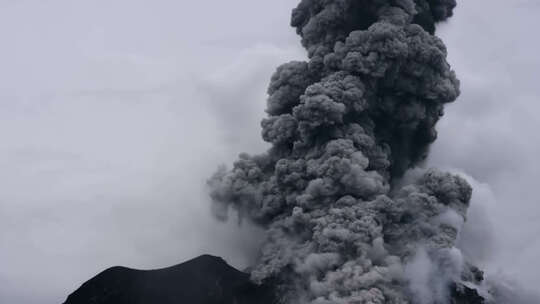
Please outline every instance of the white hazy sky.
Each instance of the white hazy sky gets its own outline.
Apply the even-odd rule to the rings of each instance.
[[[264,115],[266,85],[277,64],[305,56],[293,31],[289,26],[289,12],[297,1],[209,0],[204,1],[142,0],[0,0],[0,303],[38,304],[61,303],[70,292],[104,268],[118,264],[142,269],[172,265],[202,253],[222,255],[239,268],[249,263],[250,252],[256,251],[258,230],[213,221],[203,183],[220,163],[230,163],[239,151],[260,152],[266,147],[259,138],[259,121]],[[539,282],[540,218],[537,195],[540,178],[540,119],[536,116],[540,94],[540,42],[535,31],[540,27],[540,0],[462,0],[454,18],[440,27],[439,35],[447,42],[451,61],[462,82],[462,97],[448,109],[438,128],[440,135],[428,164],[467,173],[477,189],[463,243],[464,251],[494,274],[503,273],[529,288],[535,288]]]

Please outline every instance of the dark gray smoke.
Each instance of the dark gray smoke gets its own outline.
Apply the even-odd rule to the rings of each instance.
[[[284,296],[294,303],[447,303],[452,284],[464,284],[475,289],[481,279],[478,271],[464,260],[455,243],[465,219],[472,189],[462,178],[434,170],[427,170],[412,180],[403,178],[404,173],[424,160],[430,144],[436,139],[435,125],[443,113],[444,105],[455,100],[459,94],[459,83],[446,60],[446,49],[442,41],[434,35],[435,23],[450,17],[456,4],[454,0],[302,0],[292,15],[292,22],[308,52],[309,61],[287,63],[278,68],[271,81],[267,109],[268,117],[262,121],[262,137],[273,146],[266,154],[253,156],[242,154],[231,170],[221,169],[209,182],[217,213],[222,218],[229,207],[267,229],[266,239],[251,277],[256,281],[276,278],[284,283]]]

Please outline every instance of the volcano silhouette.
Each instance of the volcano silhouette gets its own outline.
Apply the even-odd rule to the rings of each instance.
[[[64,304],[275,304],[282,303],[279,301],[277,284],[270,282],[260,285],[252,283],[249,278],[249,274],[242,272],[230,266],[222,258],[209,255],[203,255],[181,264],[167,268],[154,270],[137,270],[124,267],[114,267],[107,269],[85,283],[68,297]],[[485,300],[474,290],[462,285],[452,284],[451,289],[451,304],[484,304]]]
[[[256,285],[249,280],[249,275],[230,266],[221,258],[208,255],[203,255],[189,261],[172,267],[155,270],[138,270],[121,267],[114,267],[107,269],[85,283],[68,297],[64,304],[178,304],[182,303],[205,304],[237,304],[252,303],[271,304],[275,303],[273,288],[267,285]]]

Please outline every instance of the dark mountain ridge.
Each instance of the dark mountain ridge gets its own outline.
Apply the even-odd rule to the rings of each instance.
[[[114,267],[107,269],[85,283],[68,297],[64,304],[164,304],[181,303],[214,304],[275,303],[271,286],[259,286],[249,281],[249,275],[230,266],[221,258],[208,255],[204,255],[178,265],[158,270],[137,270],[124,267]]]

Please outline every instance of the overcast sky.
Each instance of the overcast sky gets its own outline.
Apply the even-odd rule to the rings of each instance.
[[[258,231],[254,228],[214,222],[203,184],[219,164],[231,162],[239,151],[260,152],[266,147],[259,138],[259,121],[264,115],[266,88],[271,74],[278,64],[305,56],[293,31],[288,25],[290,9],[297,4],[294,0],[172,1],[114,0],[77,1],[67,0],[0,0],[0,174],[0,303],[61,303],[71,291],[100,271],[115,264],[144,269],[169,266],[206,252],[223,256],[235,266],[244,267],[257,247]],[[540,213],[537,196],[540,178],[540,120],[537,115],[540,95],[540,42],[535,31],[540,27],[540,0],[476,0],[462,2],[450,22],[441,26],[439,34],[448,45],[450,59],[462,82],[462,97],[448,108],[438,128],[440,137],[427,164],[466,173],[476,188],[471,214],[462,243],[465,252],[495,275],[501,273],[532,289],[539,283]]]

